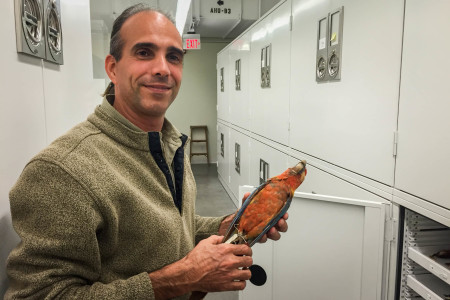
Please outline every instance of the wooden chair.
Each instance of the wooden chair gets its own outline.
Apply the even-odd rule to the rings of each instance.
[[[192,157],[196,155],[202,155],[206,156],[208,165],[209,163],[209,157],[208,136],[208,130],[207,126],[203,125],[199,125],[197,126],[190,126],[190,131],[191,131],[190,135],[191,139],[190,146],[190,159],[192,162]],[[193,152],[193,144],[195,143],[205,143],[206,145],[206,152]],[[203,133],[204,138],[194,138],[194,132],[198,131],[196,132],[198,132],[202,131]]]

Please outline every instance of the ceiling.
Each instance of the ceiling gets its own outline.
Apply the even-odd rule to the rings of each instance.
[[[209,38],[229,40],[236,38],[252,24],[262,15],[281,0],[175,0],[90,0],[91,14],[91,23],[95,24],[96,30],[110,32],[114,20],[124,9],[132,5],[143,2],[151,6],[167,12],[174,17],[178,29],[180,34],[191,33],[195,33],[200,34],[201,38]]]

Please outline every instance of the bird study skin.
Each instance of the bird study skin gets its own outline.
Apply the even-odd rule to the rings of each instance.
[[[304,180],[307,173],[306,166],[306,161],[303,160],[293,167],[288,169],[280,175],[270,178],[256,189],[245,201],[241,208],[237,212],[227,231],[227,233],[224,237],[223,242],[233,244],[248,244],[250,247],[260,240],[265,233],[285,214],[289,207],[295,191],[301,184]]]

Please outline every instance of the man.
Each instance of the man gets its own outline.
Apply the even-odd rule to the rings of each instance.
[[[191,293],[243,289],[251,274],[247,268],[252,264],[252,251],[248,246],[221,244],[222,237],[214,234],[224,234],[233,217],[209,218],[195,215],[195,182],[184,150],[188,137],[179,133],[164,116],[166,111],[177,95],[182,79],[183,54],[181,39],[173,23],[165,15],[141,5],[136,5],[124,11],[116,20],[112,31],[110,52],[105,61],[106,71],[112,83],[103,102],[88,119],[58,139],[29,162],[10,194],[13,224],[22,241],[10,255],[7,266],[10,283],[5,299],[165,299],[172,298],[187,299]],[[286,216],[268,234],[269,238],[280,239],[279,231],[287,231]]]

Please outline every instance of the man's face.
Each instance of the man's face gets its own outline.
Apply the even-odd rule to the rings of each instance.
[[[113,106],[120,105],[129,119],[138,120],[143,120],[147,118],[164,116],[166,111],[177,95],[180,87],[182,76],[183,54],[181,38],[175,26],[164,16],[156,12],[141,12],[129,18],[123,25],[120,31],[121,38],[124,42],[121,59],[117,61],[110,56],[109,60],[113,62],[111,66],[112,75],[108,72],[112,81],[115,85],[115,102]],[[108,68],[108,57],[107,59],[107,70]]]

